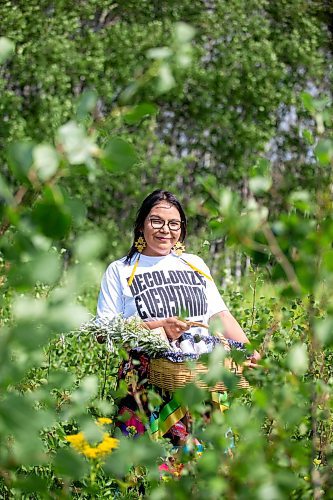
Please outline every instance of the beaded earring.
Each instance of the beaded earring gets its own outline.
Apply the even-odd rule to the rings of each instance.
[[[144,249],[147,245],[143,235],[142,235],[138,237],[138,238],[134,243],[134,245],[137,250],[139,254],[137,259],[134,265],[130,276],[128,279],[128,284],[130,287],[132,283],[138,266],[141,254]]]
[[[143,253],[142,252],[147,245],[146,246],[146,242],[143,236],[139,236],[139,237],[134,243],[135,248],[137,249],[139,253]]]
[[[184,251],[185,253],[185,246],[182,242],[178,241],[172,248],[173,252],[174,253],[178,256],[181,256]]]

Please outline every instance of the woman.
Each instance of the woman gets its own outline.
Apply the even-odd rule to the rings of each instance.
[[[162,327],[171,342],[181,339],[184,333],[202,336],[207,335],[206,323],[217,318],[222,322],[223,333],[226,338],[245,344],[249,341],[238,323],[229,311],[219,293],[208,268],[199,256],[178,252],[185,238],[187,225],[186,217],[181,205],[174,195],[167,191],[155,190],[144,200],[138,212],[134,228],[134,241],[127,256],[110,264],[103,277],[98,302],[97,311],[98,317],[109,320],[121,313],[125,318],[138,314],[149,329]],[[129,384],[129,394],[117,404],[126,422],[118,424],[124,432],[141,433],[145,431],[145,427],[139,418],[137,410],[145,412],[150,418],[151,427],[157,436],[169,437],[176,444],[184,443],[189,433],[189,418],[184,409],[175,409],[175,404],[171,394],[159,390],[164,403],[153,411],[148,409],[148,402],[145,395],[148,360],[144,355],[133,352],[128,361],[124,362],[120,369],[119,378],[125,378]],[[157,431],[159,415],[163,409],[163,423]],[[254,366],[260,355],[255,352],[251,361]]]

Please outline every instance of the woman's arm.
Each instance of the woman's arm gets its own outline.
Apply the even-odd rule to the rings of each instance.
[[[239,324],[232,314],[228,311],[221,311],[210,318],[210,322],[214,322],[218,325],[219,320],[221,322],[223,331],[223,335],[228,339],[234,340],[240,342],[249,343],[249,339],[247,337]]]
[[[237,321],[229,311],[221,311],[210,318],[210,321],[215,322],[221,321],[222,325],[223,332],[222,332],[225,338],[236,341],[246,343],[250,342],[243,330]],[[261,358],[261,356],[258,351],[255,350],[250,360],[250,366],[255,366]]]
[[[179,338],[189,327],[187,323],[183,321],[176,317],[168,317],[170,318],[165,318],[154,321],[146,321],[145,324],[149,329],[153,329],[163,327],[167,336],[171,340],[175,340]]]

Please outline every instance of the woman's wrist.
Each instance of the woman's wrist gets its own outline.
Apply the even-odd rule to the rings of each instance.
[[[144,323],[148,328],[152,330],[153,329],[158,328],[163,326],[163,320],[157,320],[155,321],[145,321]]]

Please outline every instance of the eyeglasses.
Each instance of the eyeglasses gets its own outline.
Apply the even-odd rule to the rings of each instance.
[[[152,227],[152,228],[157,229],[162,229],[166,223],[170,231],[177,231],[181,229],[182,221],[165,221],[161,219],[154,218],[150,218],[149,220]]]

